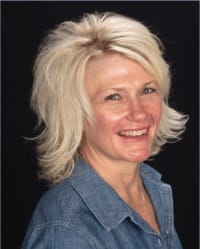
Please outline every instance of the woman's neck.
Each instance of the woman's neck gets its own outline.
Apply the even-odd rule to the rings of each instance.
[[[139,184],[141,187],[142,182],[140,176],[139,164],[131,162],[129,162],[121,160],[115,160],[111,158],[105,157],[101,155],[94,153],[88,153],[83,150],[82,150],[80,154],[86,162],[88,162],[95,171],[110,185],[114,188],[116,192],[120,193],[121,192],[127,192],[127,194],[130,190],[138,193],[139,187],[138,188]]]

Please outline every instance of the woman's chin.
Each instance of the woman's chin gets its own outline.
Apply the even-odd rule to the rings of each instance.
[[[151,151],[149,150],[145,151],[131,152],[130,152],[128,156],[129,160],[132,162],[136,163],[140,163],[146,160],[150,157],[151,153]]]

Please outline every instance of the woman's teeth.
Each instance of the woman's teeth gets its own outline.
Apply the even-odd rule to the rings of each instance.
[[[119,132],[119,135],[124,136],[133,136],[131,137],[139,136],[143,135],[147,133],[147,129],[142,129],[144,130],[136,130],[138,131],[134,130],[124,131]]]

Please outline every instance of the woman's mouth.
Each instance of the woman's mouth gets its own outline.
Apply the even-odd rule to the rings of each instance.
[[[143,129],[139,130],[130,130],[122,131],[118,132],[118,135],[126,137],[136,137],[144,135],[147,133],[147,129]]]

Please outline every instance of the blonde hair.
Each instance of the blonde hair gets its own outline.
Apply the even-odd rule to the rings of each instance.
[[[171,141],[177,141],[184,130],[187,116],[180,113],[169,107],[168,103],[168,99],[170,87],[170,77],[168,65],[163,58],[162,51],[162,45],[158,37],[151,33],[148,28],[139,21],[113,13],[102,13],[100,14],[87,14],[83,16],[79,22],[75,22],[67,21],[62,23],[50,32],[40,47],[34,68],[34,81],[31,102],[31,106],[38,116],[39,125],[44,124],[44,128],[40,134],[35,138],[38,140],[38,156],[40,167],[40,177],[54,183],[58,182],[67,177],[71,174],[75,165],[75,160],[79,146],[82,140],[83,124],[83,120],[85,119],[92,123],[94,119],[93,111],[85,90],[85,69],[88,61],[92,58],[97,57],[109,51],[113,51],[118,52],[129,58],[135,60],[154,76],[161,86],[163,102],[163,111],[161,119],[152,149],[152,155],[156,155],[164,144]]]

